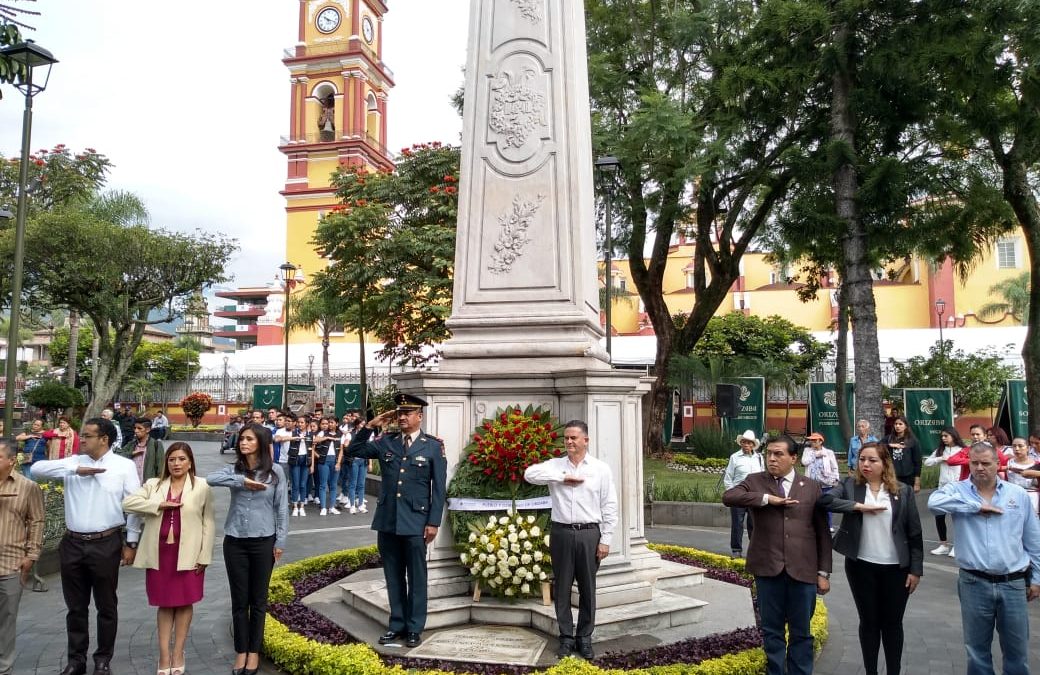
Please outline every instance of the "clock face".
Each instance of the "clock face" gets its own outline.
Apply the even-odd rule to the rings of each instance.
[[[330,7],[322,10],[318,15],[316,21],[316,26],[321,32],[328,33],[332,32],[339,27],[341,19],[340,14],[335,8]]]
[[[371,18],[367,16],[365,16],[362,22],[362,31],[365,42],[372,43],[374,39],[374,27]]]

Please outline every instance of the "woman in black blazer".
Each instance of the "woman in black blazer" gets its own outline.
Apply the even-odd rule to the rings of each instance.
[[[888,675],[898,675],[903,647],[903,615],[910,594],[914,592],[923,573],[923,541],[921,524],[912,486],[897,481],[891,457],[883,444],[866,443],[861,448],[855,472],[817,502],[819,506],[845,515],[834,538],[833,549],[845,556],[845,571],[860,619],[859,634],[865,670],[868,675],[876,675],[880,646],[884,645]]]

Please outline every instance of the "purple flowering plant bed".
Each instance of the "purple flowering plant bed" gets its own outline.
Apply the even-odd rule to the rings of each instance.
[[[357,643],[343,628],[302,603],[303,598],[360,570],[381,567],[381,559],[375,553],[353,562],[308,570],[290,580],[294,598],[289,602],[272,602],[269,610],[272,616],[293,632],[322,644],[341,645]],[[749,627],[705,637],[690,639],[629,653],[609,652],[591,661],[597,666],[607,669],[630,669],[677,664],[692,664],[762,646],[761,634],[758,628]],[[705,568],[707,578],[751,588],[753,580],[742,568],[742,562],[732,561],[722,556],[669,546],[653,546],[666,560]],[[533,667],[444,660],[411,658],[403,656],[380,655],[384,664],[411,670],[432,670],[480,675],[526,675],[541,669]]]

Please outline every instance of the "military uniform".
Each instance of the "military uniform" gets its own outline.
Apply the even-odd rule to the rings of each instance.
[[[447,463],[443,441],[420,430],[414,433],[407,450],[402,433],[389,433],[369,443],[373,430],[362,426],[346,449],[351,458],[375,459],[380,462],[382,486],[372,526],[377,532],[378,549],[382,558],[390,607],[389,631],[398,634],[422,634],[427,614],[427,572],[424,530],[426,526],[440,527],[446,498],[446,481]]]

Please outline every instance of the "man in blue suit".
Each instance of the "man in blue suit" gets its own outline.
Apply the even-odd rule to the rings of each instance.
[[[389,630],[378,639],[381,645],[394,644],[403,638],[409,648],[419,646],[427,615],[427,579],[426,546],[434,540],[441,522],[445,503],[447,462],[443,440],[421,432],[422,410],[428,402],[416,396],[401,393],[395,397],[396,409],[382,413],[359,430],[347,448],[350,458],[377,459],[381,464],[382,488],[372,526],[377,532],[377,545],[382,558],[390,607]],[[375,428],[387,425],[396,418],[399,430],[369,441]]]

